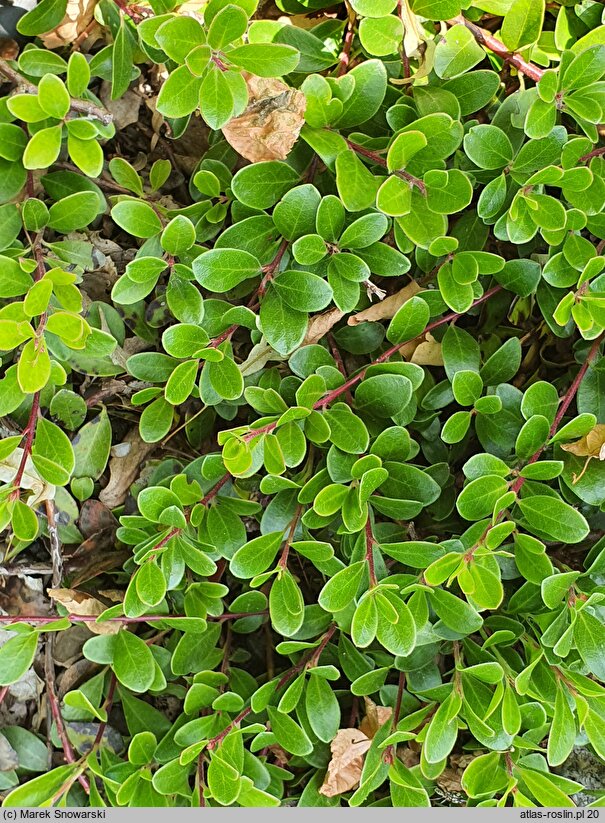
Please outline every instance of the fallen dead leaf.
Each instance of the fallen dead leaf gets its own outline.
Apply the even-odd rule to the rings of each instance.
[[[399,15],[404,27],[404,32],[403,47],[408,58],[420,58],[422,55],[422,45],[427,42],[428,37],[421,24],[417,15],[412,12],[408,0],[400,0],[399,7]]]
[[[97,617],[108,608],[93,596],[87,593],[75,589],[65,588],[47,589],[48,595],[66,608],[69,613],[78,616],[86,616]],[[107,622],[98,624],[92,621],[86,624],[88,629],[92,632],[99,635],[105,635],[114,634],[118,632],[120,628],[120,623]]]
[[[110,510],[123,503],[131,485],[137,477],[147,456],[154,450],[155,444],[147,444],[139,437],[138,426],[129,432],[124,441],[130,445],[128,453],[123,457],[112,457],[109,462],[110,479],[108,485],[101,491],[99,498]]]
[[[370,699],[365,696],[366,715],[360,725],[359,729],[348,728],[339,730],[331,745],[332,758],[328,766],[328,771],[319,792],[327,797],[332,797],[343,793],[356,787],[361,777],[365,754],[371,746],[372,739],[378,730],[391,719],[393,710],[391,707],[378,706]]]
[[[243,378],[260,371],[270,360],[283,360],[287,359],[276,352],[263,337],[260,342],[253,347],[246,360],[238,366]]]
[[[33,508],[46,500],[54,500],[56,487],[43,480],[38,473],[31,458],[27,457],[25,468],[20,484],[22,489],[32,490],[32,495],[26,499],[27,505]],[[10,484],[16,476],[23,454],[23,449],[18,448],[0,462],[0,482]]]
[[[336,308],[333,308],[323,313],[313,316],[310,320],[305,337],[301,344],[301,347],[316,343],[324,337],[333,327],[337,323],[341,320],[345,313]]]
[[[65,16],[63,20],[56,28],[40,37],[45,47],[49,49],[54,49],[62,47],[75,41],[84,34],[93,20],[94,12],[97,0],[68,0]]]
[[[441,343],[437,342],[430,333],[427,333],[425,340],[416,345],[410,358],[410,362],[420,365],[431,366],[443,366],[444,364],[442,353]],[[410,345],[414,346],[413,341]]]
[[[111,114],[113,118],[113,123],[117,131],[121,130],[132,124],[137,123],[139,119],[139,112],[142,101],[141,95],[131,89],[127,90],[119,99],[112,99],[111,94],[111,84],[105,80],[102,84],[99,97],[104,106]]]
[[[581,473],[579,475],[573,474],[573,484],[577,483],[585,473],[588,468],[591,459],[605,460],[605,424],[598,424],[586,435],[573,443],[565,444],[561,446],[562,450],[566,451],[579,457],[585,457],[587,458]]]
[[[252,162],[272,160],[282,160],[286,158],[297,140],[304,121],[306,102],[305,95],[298,90],[288,86],[279,79],[271,78],[263,78],[247,73],[243,73],[249,93],[248,106],[241,115],[229,121],[222,129],[225,138],[238,153]]]
[[[391,719],[393,711],[392,707],[377,706],[369,697],[364,697],[366,711],[366,715],[360,724],[360,729],[368,737],[372,739],[380,728]]]
[[[324,782],[318,792],[327,797],[333,797],[355,788],[359,782],[363,767],[364,755],[371,746],[371,741],[364,733],[357,729],[340,729],[331,744],[331,750],[332,756]]]
[[[388,319],[392,319],[402,305],[421,290],[420,286],[414,281],[413,281],[394,294],[358,313],[350,316],[348,319],[348,324],[353,326],[366,322],[373,322]]]

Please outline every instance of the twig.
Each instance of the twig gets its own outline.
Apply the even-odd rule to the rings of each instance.
[[[375,571],[374,558],[374,551],[375,539],[373,534],[371,521],[368,516],[365,527],[366,545],[366,551],[365,558],[368,564],[370,588],[375,588],[378,584]]]
[[[59,535],[55,517],[56,512],[55,508],[55,504],[53,500],[46,500],[45,505],[49,535],[50,551],[52,566],[52,588],[60,588],[63,574],[63,560]]]
[[[340,386],[327,394],[313,405],[313,410],[319,410],[328,405],[364,378],[367,371],[370,367],[384,362],[406,345],[417,340],[421,340],[427,333],[451,321],[455,321],[464,314],[453,312],[429,324],[419,335],[401,342],[389,348],[385,352]],[[260,428],[251,430],[244,435],[242,439],[248,442],[261,435],[272,431],[277,427],[277,422],[272,422]],[[471,309],[487,301],[494,295],[502,290],[502,286],[498,285],[490,289],[472,303]]]
[[[112,114],[104,108],[96,105],[90,101],[74,98],[70,98],[70,111],[84,115],[90,118],[98,119],[105,125],[111,124],[113,120]],[[30,82],[22,75],[10,66],[6,60],[0,58],[0,72],[5,78],[18,86],[19,90],[25,93],[34,95],[38,95],[38,87]]]
[[[132,624],[162,622],[166,620],[190,620],[190,616],[184,615],[143,615],[135,617],[120,616],[108,618],[100,622],[107,623]],[[0,615],[0,623],[9,625],[22,622],[36,624],[54,623],[58,618],[57,616],[39,615]],[[213,622],[220,622],[258,616],[264,616],[268,614],[267,610],[253,612],[225,613],[217,616],[209,615],[204,619]],[[97,622],[99,615],[78,615],[70,613],[64,616],[73,623],[81,623],[88,624]]]
[[[321,654],[329,642],[337,627],[333,624],[324,635],[318,647],[312,650],[282,676],[277,685],[275,691],[277,692],[292,679],[292,677],[308,665],[312,666],[316,665]],[[213,738],[208,741],[207,748],[209,751],[215,749],[229,733],[245,719],[252,711],[252,707],[246,707],[231,721],[225,729]]]
[[[361,156],[365,157],[380,166],[387,168],[387,161],[376,152],[372,151],[346,138],[344,139],[350,149]],[[426,188],[424,182],[402,169],[398,169],[391,172],[393,174],[408,182],[411,187],[416,187],[422,194],[426,194]]]
[[[47,638],[45,650],[45,673],[47,697],[49,702],[51,713],[63,748],[65,761],[69,764],[76,764],[76,759],[65,726],[60,710],[58,699],[56,694],[54,660],[53,658],[54,634],[50,634]],[[78,774],[78,780],[87,794],[90,789],[88,781],[82,774]]]
[[[533,64],[525,60],[520,54],[511,52],[506,47],[503,43],[487,31],[481,28],[465,18],[461,14],[447,22],[449,26],[463,25],[472,33],[476,41],[482,46],[488,49],[506,62],[515,67],[518,71],[537,82],[543,77],[544,70]]]
[[[601,147],[593,150],[590,152],[582,156],[578,159],[578,163],[583,163],[593,158],[594,157],[599,156],[605,154],[605,147]]]
[[[347,2],[346,4],[348,15],[343,42],[343,47],[339,57],[339,61],[336,72],[337,77],[344,75],[348,70],[351,59],[351,51],[354,39],[355,31],[356,14]]]
[[[564,416],[575,397],[590,365],[597,355],[601,344],[605,338],[605,332],[603,332],[594,341],[586,357],[575,378],[562,398],[555,418],[550,430],[550,438],[554,436]],[[527,463],[528,465],[536,462],[542,454],[548,444],[545,443],[531,456]],[[526,478],[519,476],[511,488],[516,494],[525,483]]]
[[[276,255],[272,261],[266,266],[263,269],[264,276],[257,290],[257,296],[262,297],[266,290],[268,284],[273,278],[281,263],[283,257],[289,245],[289,241],[284,238],[281,243]]]

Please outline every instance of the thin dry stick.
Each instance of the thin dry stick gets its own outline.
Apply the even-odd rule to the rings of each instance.
[[[70,98],[70,110],[75,113],[80,114],[92,119],[98,119],[105,125],[109,125],[113,120],[111,113],[104,108],[96,105],[91,101],[74,98]],[[0,73],[8,80],[16,85],[19,91],[29,94],[38,95],[38,87],[30,82],[22,75],[10,66],[6,60],[0,58]]]
[[[458,25],[463,25],[471,32],[478,43],[491,51],[506,62],[513,66],[521,73],[533,80],[537,82],[542,78],[545,70],[525,60],[520,54],[509,51],[504,44],[490,33],[465,18],[461,14],[456,17],[446,22],[451,26]]]

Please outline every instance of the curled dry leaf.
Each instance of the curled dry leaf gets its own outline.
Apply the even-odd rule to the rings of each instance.
[[[600,460],[605,460],[605,424],[597,424],[590,432],[576,442],[567,444],[561,446],[562,449],[577,456],[592,457],[597,458]]]
[[[388,707],[378,706],[369,698],[365,696],[364,701],[365,701],[366,715],[360,724],[360,729],[368,737],[372,739],[380,728],[391,719],[393,711],[392,707]]]
[[[246,377],[255,373],[264,368],[268,361],[273,360],[283,361],[287,358],[277,353],[268,343],[264,337],[261,341],[252,348],[247,358],[239,366],[242,377]]]
[[[353,326],[366,322],[373,322],[393,318],[402,305],[421,290],[416,282],[412,281],[399,291],[392,295],[356,314],[352,315],[348,318],[348,324]]]
[[[138,475],[146,458],[157,445],[145,443],[141,438],[138,431],[138,427],[134,427],[128,434],[124,441],[130,445],[128,452],[122,457],[112,457],[109,462],[110,479],[108,485],[101,491],[99,498],[110,510],[123,503],[130,487]]]
[[[27,457],[25,468],[20,484],[21,488],[33,491],[26,501],[29,506],[33,508],[46,500],[54,500],[56,487],[43,480],[38,473],[31,458]],[[17,448],[0,463],[0,482],[10,484],[15,478],[24,452],[21,448]]]
[[[88,617],[97,617],[108,608],[100,601],[88,593],[80,591],[76,589],[64,588],[51,589],[47,590],[48,595],[67,609],[70,614]],[[120,624],[111,622],[99,623],[91,622],[86,624],[91,632],[100,635],[116,634],[120,628]]]
[[[593,458],[601,461],[605,461],[605,424],[597,424],[589,433],[574,443],[565,444],[561,446],[562,449],[578,457],[585,457],[587,458],[583,468],[579,475],[573,474],[573,484],[577,483],[583,476],[587,470],[590,462]]]
[[[324,337],[343,317],[344,313],[337,308],[333,308],[323,313],[313,316],[310,320],[305,337],[300,347],[316,343]]]
[[[391,707],[378,706],[370,699],[365,697],[366,715],[362,721],[359,729],[340,729],[331,744],[332,756],[324,782],[318,791],[326,797],[332,797],[343,793],[356,787],[360,779],[363,767],[364,755],[370,747],[373,737],[382,726],[391,719],[393,710]]]
[[[248,73],[244,73],[249,95],[249,103],[243,114],[234,118],[225,125],[222,131],[226,139],[238,153],[252,162],[272,160],[282,160],[287,157],[298,137],[303,124],[306,101],[304,94],[298,90],[288,86],[279,79],[258,77]]]
[[[355,788],[359,782],[363,767],[364,755],[371,746],[371,741],[360,729],[340,729],[330,746],[332,755],[324,782],[318,792],[327,797],[333,797]]]
[[[441,343],[437,342],[431,334],[427,332],[425,340],[416,345],[413,341],[410,346],[415,347],[409,361],[422,366],[444,366],[442,354]]]
[[[130,125],[138,122],[140,108],[142,101],[141,95],[131,89],[127,90],[120,98],[112,99],[111,94],[111,85],[108,81],[104,81],[101,86],[99,97],[104,106],[112,115],[115,128],[119,131]]]
[[[49,49],[59,48],[73,42],[86,33],[88,28],[93,21],[94,10],[98,0],[68,0],[65,16],[63,20],[56,28],[40,37],[45,47]]]

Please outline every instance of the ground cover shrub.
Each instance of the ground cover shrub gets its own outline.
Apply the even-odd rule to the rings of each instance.
[[[44,676],[42,708],[22,707],[22,729],[3,721],[0,776],[4,805],[299,806],[572,806],[582,783],[564,772],[574,746],[605,759],[604,571],[605,325],[605,149],[599,146],[605,101],[605,29],[602,3],[531,0],[313,0],[174,2],[43,0],[17,24],[19,43],[4,46],[0,108],[0,415],[0,523],[6,539],[0,663],[0,693],[9,714],[27,677]]]

